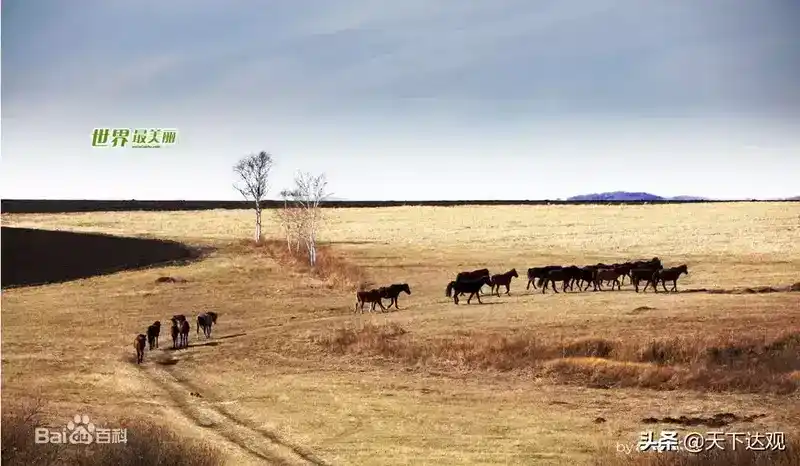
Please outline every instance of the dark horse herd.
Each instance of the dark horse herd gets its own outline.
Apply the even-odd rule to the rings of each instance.
[[[641,285],[644,281],[643,293],[651,286],[656,293],[660,284],[665,292],[677,291],[677,280],[683,274],[688,274],[688,268],[685,264],[670,268],[665,268],[658,256],[648,260],[641,260],[610,264],[601,263],[584,266],[571,265],[567,266],[554,265],[528,268],[527,273],[528,282],[526,288],[541,289],[545,294],[549,286],[555,293],[559,292],[555,283],[559,283],[562,292],[573,291],[577,284],[578,291],[604,291],[604,286],[620,290],[627,277],[638,294]],[[489,286],[492,294],[499,297],[501,288],[505,288],[505,294],[510,294],[510,285],[513,278],[519,277],[516,268],[504,273],[491,275],[488,269],[460,272],[447,286],[444,294],[458,305],[460,296],[467,295],[467,304],[474,296],[480,304],[483,286]],[[357,292],[356,312],[360,309],[363,314],[364,304],[371,304],[370,312],[375,310],[376,305],[386,310],[381,301],[388,298],[397,309],[397,299],[402,290],[410,295],[410,287],[406,283]],[[671,290],[667,289],[666,282],[672,282]]]
[[[134,347],[136,351],[137,364],[143,363],[145,348],[148,345],[150,351],[158,347],[158,341],[160,333],[161,321],[155,321],[152,325],[148,326],[146,334],[138,334],[134,341]],[[171,334],[173,342],[172,349],[187,348],[190,329],[190,325],[184,314],[172,316]],[[205,337],[210,339],[212,325],[216,324],[219,314],[215,312],[206,312],[197,316],[197,335],[202,330]]]
[[[544,294],[549,286],[555,293],[559,292],[556,283],[560,283],[561,292],[573,291],[576,284],[579,291],[604,291],[603,285],[610,285],[611,290],[620,290],[627,277],[638,294],[640,285],[644,281],[643,293],[651,286],[657,293],[659,282],[665,292],[677,291],[677,280],[683,274],[689,274],[686,264],[666,269],[659,258],[611,264],[602,263],[580,267],[575,265],[563,266],[554,265],[528,268],[526,289],[541,289]],[[488,268],[458,273],[455,279],[446,286],[445,295],[458,305],[460,296],[467,295],[467,304],[474,296],[480,304],[483,286],[489,286],[492,294],[499,297],[501,288],[505,288],[505,294],[510,294],[511,279],[519,277],[516,268],[504,273],[491,275]],[[370,305],[369,312],[375,311],[378,305],[383,312],[393,306],[399,310],[398,299],[401,293],[412,294],[408,283],[399,283],[364,291],[357,291],[355,310],[363,313],[365,303]],[[159,320],[147,327],[146,334],[138,334],[133,342],[138,364],[143,362],[145,349],[148,344],[150,350],[157,348],[161,324]],[[176,315],[171,318],[172,349],[187,348],[190,325],[184,315]],[[218,313],[207,312],[197,316],[197,334],[202,329],[206,338],[210,338],[212,325],[217,323]],[[672,282],[671,291],[666,288],[666,282]],[[384,300],[389,300],[388,308],[382,304]]]

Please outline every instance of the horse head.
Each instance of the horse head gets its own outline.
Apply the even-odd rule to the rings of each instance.
[[[519,276],[515,268],[511,270],[511,276],[516,277],[518,278]]]
[[[401,291],[405,291],[406,293],[410,295],[411,293],[409,285],[407,283],[403,283],[402,286]]]

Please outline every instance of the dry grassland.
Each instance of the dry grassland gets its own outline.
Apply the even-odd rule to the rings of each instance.
[[[667,267],[687,263],[690,275],[679,279],[679,289],[785,286],[800,282],[800,203],[627,206],[414,207],[328,210],[321,271],[313,274],[285,253],[279,241],[255,248],[242,239],[250,236],[252,213],[245,211],[83,213],[51,215],[3,215],[4,225],[172,239],[218,248],[208,258],[188,266],[125,272],[68,283],[4,291],[2,319],[3,402],[40,395],[49,400],[48,417],[60,425],[77,411],[101,420],[133,413],[161,418],[185,435],[212,441],[235,464],[610,464],[624,458],[613,451],[616,442],[635,443],[641,430],[799,431],[800,422],[800,293],[635,293],[629,284],[622,291],[554,294],[525,289],[525,278],[514,279],[510,296],[482,298],[485,304],[455,305],[444,296],[444,287],[458,271],[488,267],[493,273],[549,264],[585,264],[660,257]],[[209,345],[192,331],[189,350],[147,352],[144,366],[133,364],[132,338],[153,322],[181,312],[193,316],[208,309],[222,314]],[[353,314],[354,290],[361,284],[410,283],[412,295],[400,295],[400,311],[381,314]],[[684,427],[662,422],[664,417],[708,418],[725,412],[737,415],[729,425]],[[186,278],[186,283],[154,283],[164,274]],[[280,240],[279,230],[271,224],[266,234]],[[163,332],[161,347],[171,344]]]

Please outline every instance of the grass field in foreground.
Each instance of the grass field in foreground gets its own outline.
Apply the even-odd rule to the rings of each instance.
[[[737,204],[637,206],[419,207],[329,210],[323,235],[325,264],[314,275],[285,254],[279,242],[256,248],[245,243],[251,232],[251,211],[157,212],[3,215],[4,225],[164,238],[218,247],[207,259],[188,266],[133,271],[61,284],[4,291],[2,321],[3,403],[39,395],[49,400],[49,418],[61,425],[78,410],[100,420],[130,413],[161,417],[181,432],[217,444],[234,464],[326,462],[330,464],[591,464],[597,452],[617,442],[635,443],[640,431],[668,429],[670,424],[643,424],[643,418],[711,417],[715,414],[765,415],[749,422],[735,421],[721,430],[798,432],[800,420],[800,293],[730,294],[689,293],[637,294],[627,284],[622,291],[554,294],[525,289],[525,278],[513,282],[510,296],[482,298],[485,304],[455,305],[444,296],[444,286],[459,271],[488,267],[493,273],[548,264],[586,264],[659,256],[667,266],[688,264],[690,275],[680,278],[679,289],[785,286],[800,281],[800,204]],[[210,345],[191,333],[189,350],[148,352],[143,367],[132,364],[132,338],[153,321],[212,309],[222,313]],[[400,312],[353,315],[354,288],[364,281],[379,284],[409,282],[413,295],[400,297]],[[163,274],[184,277],[185,283],[155,284]],[[266,235],[279,240],[277,225],[269,224]],[[713,427],[676,427],[706,432]]]

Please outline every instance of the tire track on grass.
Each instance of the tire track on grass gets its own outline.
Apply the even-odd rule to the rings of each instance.
[[[167,392],[176,404],[179,410],[199,427],[211,430],[251,456],[268,463],[282,466],[311,465],[329,466],[327,464],[303,448],[289,444],[281,439],[278,435],[265,429],[255,428],[212,405],[207,402],[194,399],[188,394],[194,388],[177,377],[170,371],[153,365],[142,369],[152,381]]]

